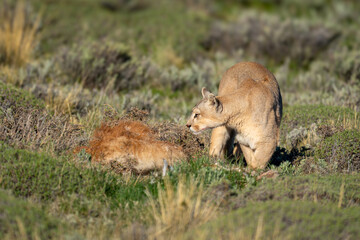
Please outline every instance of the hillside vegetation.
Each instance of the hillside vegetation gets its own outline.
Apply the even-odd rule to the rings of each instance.
[[[360,233],[360,42],[360,3],[356,0],[339,1],[333,0],[240,0],[158,0],[42,0],[20,1],[0,0],[0,239],[360,239]],[[192,108],[201,97],[201,88],[205,87],[216,93],[222,75],[226,69],[240,61],[257,61],[274,73],[279,83],[283,99],[284,112],[281,127],[281,142],[265,171],[248,171],[242,158],[214,164],[215,160],[208,157],[209,132],[194,137],[184,126]],[[115,166],[95,165],[90,155],[80,148],[89,144],[95,130],[103,124],[115,124],[119,119],[138,120],[148,125],[159,140],[182,146],[189,160],[176,164],[164,177],[156,170],[145,175],[120,170]],[[265,178],[263,173],[271,169],[273,178]]]

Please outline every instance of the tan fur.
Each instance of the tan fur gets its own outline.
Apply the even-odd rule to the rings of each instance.
[[[220,83],[218,97],[203,88],[202,92],[203,98],[194,108],[191,116],[186,125],[196,134],[206,129],[213,129],[211,138],[210,151],[210,156],[223,157],[226,152],[232,152],[234,140],[236,140],[238,145],[234,151],[239,151],[240,147],[247,163],[250,168],[265,168],[275,150],[279,140],[279,129],[282,116],[282,100],[279,86],[273,74],[260,64],[252,62],[240,62],[226,71],[222,78]]]
[[[171,165],[180,160],[186,158],[181,147],[175,145],[167,142],[156,140],[155,136],[149,127],[140,122],[134,121],[120,121],[116,126],[112,127],[105,125],[103,125],[94,132],[93,140],[89,142],[89,147],[85,148],[87,152],[91,154],[94,160],[101,163],[110,164],[113,162],[125,169],[133,170],[140,173],[147,172],[156,169],[161,169],[163,166],[163,158]]]

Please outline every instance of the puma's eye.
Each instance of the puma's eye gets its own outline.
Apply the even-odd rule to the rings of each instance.
[[[198,114],[196,114],[195,113],[194,118],[196,118],[200,115]]]

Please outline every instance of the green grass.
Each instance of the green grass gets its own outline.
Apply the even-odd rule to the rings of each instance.
[[[188,163],[184,162],[174,166],[174,171],[170,173],[170,178],[173,178],[173,176],[177,179],[178,174],[184,174],[188,177],[197,177],[203,180],[205,185],[209,185],[221,183],[223,181],[227,182],[235,189],[240,189],[244,187],[247,182],[245,176],[241,173],[235,170],[231,170],[231,167],[237,167],[236,165],[228,168],[229,166],[225,163],[222,164],[228,169],[219,168],[214,166],[213,161],[206,156],[199,155]]]
[[[286,124],[291,122],[298,126],[309,127],[313,123],[321,125],[331,124],[332,125],[341,125],[344,121],[353,120],[355,121],[355,111],[352,109],[344,107],[333,106],[321,105],[296,105],[292,106],[284,107],[284,112],[282,122]],[[356,122],[360,122],[358,118]]]
[[[344,207],[360,206],[360,194],[358,190],[360,182],[360,174],[357,173],[353,175],[339,174],[321,176],[317,174],[307,175],[300,175],[296,176],[289,174],[278,178],[274,180],[269,179],[257,184],[256,186],[249,186],[240,193],[236,200],[233,201],[233,207],[237,208],[242,207],[252,202],[266,202],[270,200],[283,201],[296,200],[309,201],[315,201],[322,205],[333,204],[339,204],[341,198],[341,206]],[[344,193],[341,192],[342,185],[344,188]]]
[[[339,209],[335,204],[323,205],[309,201],[282,201],[270,200],[265,202],[261,202],[249,203],[246,207],[242,208],[218,218],[187,234],[187,239],[206,239],[210,238],[217,239],[357,239],[360,233],[360,208],[357,206],[344,209]]]
[[[87,166],[77,166],[72,162],[64,158],[60,158],[56,159],[44,154],[11,148],[1,143],[0,147],[1,151],[0,157],[1,167],[0,177],[2,180],[0,184],[1,188],[12,190],[13,194],[18,197],[33,198],[45,203],[53,201],[60,198],[64,200],[63,205],[64,211],[68,211],[78,212],[82,215],[86,215],[94,210],[85,204],[89,201],[97,201],[109,207],[125,207],[125,205],[132,207],[134,202],[145,200],[144,190],[147,189],[154,193],[157,184],[151,184],[150,180],[139,180],[134,177],[127,179],[122,178],[110,172],[97,167]],[[77,196],[74,202],[66,202],[72,196]]]
[[[81,164],[75,164],[72,160],[65,156],[56,158],[51,157],[44,153],[36,153],[26,150],[15,149],[1,143],[0,148],[0,176],[1,180],[0,185],[1,188],[11,190],[16,197],[32,198],[44,203],[49,203],[62,198],[62,207],[65,212],[77,212],[84,216],[95,210],[85,204],[89,201],[98,202],[115,209],[128,207],[132,210],[135,204],[142,203],[146,200],[145,189],[154,195],[157,191],[157,183],[163,184],[162,178],[155,175],[142,177],[134,175],[126,176],[118,175],[107,169],[97,166],[93,166],[88,162],[83,162]],[[228,171],[211,167],[209,159],[205,157],[189,163],[183,163],[174,167],[174,171],[169,173],[170,180],[175,184],[179,181],[179,177],[185,175],[187,178],[194,177],[202,179],[207,186],[225,181],[230,182],[234,188],[240,189],[246,184],[243,175],[235,171]],[[66,202],[66,200],[72,199],[73,196],[77,196],[74,202]]]
[[[313,123],[316,127],[327,126],[333,127],[339,129],[350,129],[355,128],[360,126],[360,121],[355,110],[345,107],[334,106],[320,105],[296,105],[284,107],[284,111],[281,126],[281,134],[282,142],[284,142],[287,135],[294,129],[302,127],[306,129],[310,128]]]
[[[19,199],[11,195],[8,191],[0,190],[0,210],[1,214],[0,221],[0,238],[3,239],[36,239],[34,238],[48,239],[60,236],[61,231],[63,234],[66,226],[57,219],[49,215],[39,206],[26,200]]]

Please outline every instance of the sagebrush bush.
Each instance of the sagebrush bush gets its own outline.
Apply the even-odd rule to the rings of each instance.
[[[40,22],[39,14],[35,20],[32,20],[29,14],[29,10],[23,0],[18,0],[14,8],[13,8],[6,4],[6,1],[1,4],[2,6],[0,10],[0,64],[20,66],[28,62],[32,56],[37,43],[37,33]]]
[[[282,62],[288,58],[297,64],[303,65],[308,63],[315,58],[328,47],[331,42],[338,36],[337,32],[320,25],[314,25],[304,21],[287,20],[283,21],[279,18],[274,16],[249,13],[251,14],[245,14],[236,21],[228,23],[222,22],[215,22],[212,27],[209,36],[204,40],[203,45],[206,49],[217,50],[221,50],[235,55],[237,50],[242,50],[246,52],[250,55],[260,59],[266,56],[270,59],[276,62]]]
[[[129,90],[138,88],[147,82],[147,73],[149,69],[149,62],[144,60],[135,60],[130,54],[128,49],[123,45],[107,43],[105,44],[91,44],[80,44],[76,45],[70,49],[65,47],[56,59],[66,77],[67,82],[81,82],[85,88],[109,89],[109,91]]]
[[[36,99],[24,90],[20,90],[0,82],[0,141],[23,148],[37,149],[41,148],[45,148],[49,150],[54,150],[58,152],[69,150],[73,147],[82,143],[87,139],[82,129],[78,126],[70,123],[69,118],[64,115],[58,114],[53,114],[46,110],[43,102]]]
[[[175,91],[187,89],[193,91],[193,90],[200,91],[205,86],[209,89],[213,89],[217,88],[217,85],[219,81],[216,77],[215,66],[213,62],[209,61],[204,61],[203,63],[199,64],[192,62],[189,66],[182,69],[172,66],[168,68],[163,70],[160,74],[160,78],[162,83],[171,88],[171,90]]]
[[[339,80],[352,84],[356,84],[360,85],[360,50],[356,49],[351,50],[348,48],[345,48],[341,49],[337,50],[339,51],[334,51],[332,58],[330,58],[330,61],[327,67],[327,68],[330,72],[331,70],[338,76]]]
[[[346,47],[339,47],[329,51],[320,58],[312,62],[310,68],[300,72],[294,77],[287,73],[291,71],[289,65],[290,64],[284,64],[275,74],[278,78],[279,83],[286,92],[284,94],[284,101],[292,105],[296,102],[301,102],[304,104],[320,104],[353,107],[357,106],[359,110],[360,96],[358,93],[360,89],[360,52],[355,49],[351,50]]]
[[[32,94],[36,98],[44,100],[47,106],[47,108],[57,113],[65,114],[70,115],[76,115],[78,114],[82,116],[86,115],[90,109],[94,108],[96,100],[94,96],[100,95],[95,89],[91,90],[82,88],[78,83],[75,83],[70,85],[60,86],[53,83],[49,84],[32,84],[26,87]]]

